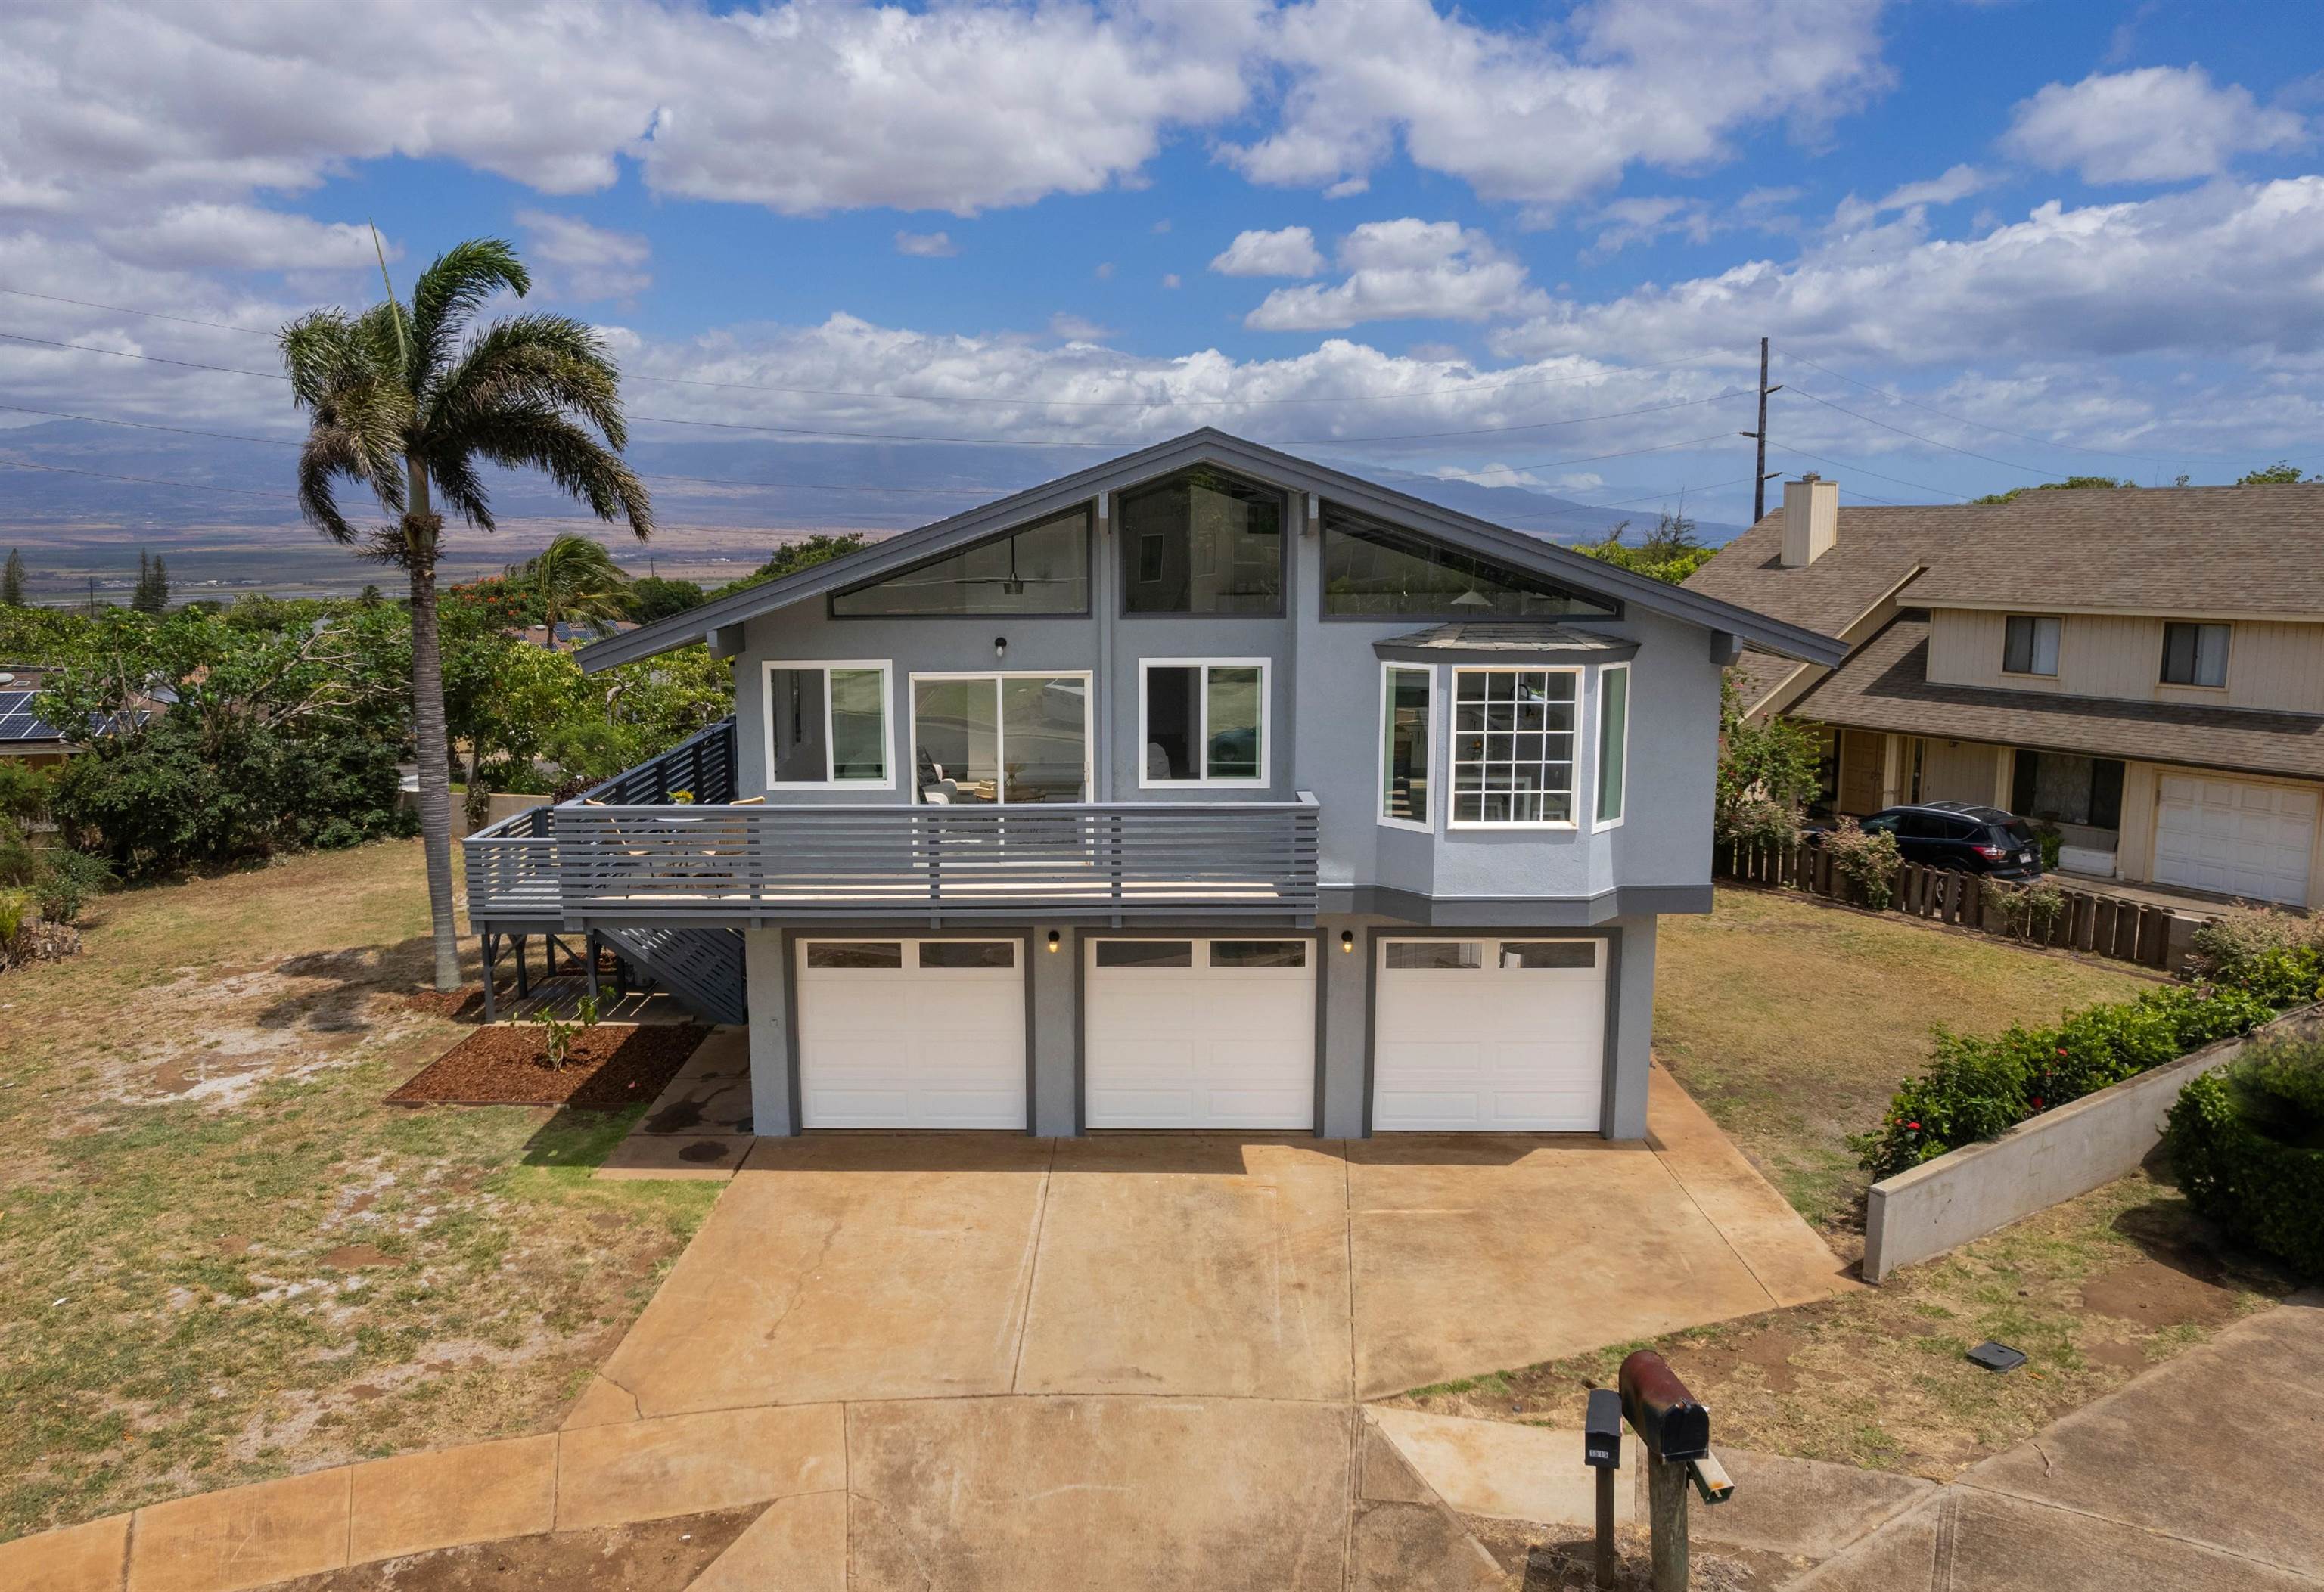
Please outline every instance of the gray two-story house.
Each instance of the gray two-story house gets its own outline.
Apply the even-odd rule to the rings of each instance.
[[[485,933],[589,932],[749,1026],[756,1131],[890,1128],[1295,1130],[1341,1138],[1396,1130],[1644,1133],[1657,916],[1707,910],[1720,673],[1744,645],[1830,667],[1843,643],[1209,429],[1104,464],[601,643],[580,655],[592,670],[704,642],[735,667],[736,719],[581,799],[495,825],[469,842],[472,919]]]

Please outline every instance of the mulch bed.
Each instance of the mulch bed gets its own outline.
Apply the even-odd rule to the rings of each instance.
[[[532,1025],[498,1025],[474,1032],[385,1099],[395,1104],[533,1105],[608,1111],[654,1100],[705,1037],[706,1030],[692,1024],[608,1025],[584,1030],[576,1035],[564,1068],[549,1067],[544,1031]]]

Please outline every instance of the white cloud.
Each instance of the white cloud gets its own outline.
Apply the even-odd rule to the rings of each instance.
[[[2152,67],[2119,73],[2095,73],[2072,86],[2053,82],[2015,107],[2011,127],[2001,141],[2005,151],[2048,170],[2075,169],[2087,183],[2171,182],[2218,174],[2238,154],[2295,148],[2307,143],[2307,124],[2293,112],[2260,106],[2249,90],[2238,85],[2216,86],[2201,66],[2183,68]]]
[[[1209,270],[1229,276],[1273,276],[1310,277],[1323,271],[1325,262],[1316,246],[1312,230],[1301,225],[1272,231],[1247,230],[1238,235],[1230,245],[1210,262]]]
[[[650,257],[650,243],[641,235],[599,228],[575,217],[537,209],[519,210],[517,223],[527,233],[527,257],[542,264],[541,289],[556,297],[586,301],[632,298],[651,286],[652,276],[645,268]]]
[[[1649,243],[1666,235],[1682,235],[1691,243],[1706,244],[1714,232],[1723,229],[1709,202],[1701,198],[1668,196],[1628,198],[1609,202],[1591,217],[1591,225],[1597,228],[1590,252],[1600,256],[1614,253],[1632,243]]]
[[[1093,274],[1098,281],[1110,281],[1114,276],[1116,269],[1114,262],[1110,261],[1100,262],[1094,269]]]
[[[1625,358],[1655,359],[1729,347],[1763,333],[1799,353],[1866,355],[1915,364],[2040,359],[2090,360],[2162,352],[2213,357],[2311,358],[2324,347],[2324,176],[2246,186],[2218,185],[2139,202],[2069,208],[2052,200],[2019,222],[1968,240],[1933,236],[1922,212],[1826,240],[1789,265],[1757,260],[1713,276],[1649,287],[1598,305],[1566,303],[1499,336],[1496,345],[1513,356],[1618,348]]]
[[[319,222],[309,217],[240,204],[198,202],[172,206],[152,218],[134,225],[97,227],[96,235],[116,259],[150,266],[288,271],[356,270],[377,265],[372,232],[366,225]]]
[[[1347,235],[1338,251],[1337,262],[1349,274],[1337,284],[1277,289],[1245,317],[1245,325],[1262,331],[1337,329],[1371,321],[1416,318],[1479,320],[1526,312],[1546,300],[1527,285],[1524,265],[1501,254],[1483,234],[1452,222],[1426,222],[1408,217],[1359,225]]]
[[[1544,207],[1565,203],[1611,185],[1634,162],[1692,170],[1727,157],[1730,134],[1782,119],[1814,128],[1854,108],[1886,81],[1876,26],[1879,0],[1609,0],[1576,9],[1563,38],[1545,29],[1492,30],[1424,0],[1314,0],[1277,13],[1268,33],[1268,51],[1289,78],[1279,125],[1250,143],[1226,146],[1224,155],[1253,180],[1279,185],[1357,187],[1401,144],[1416,165],[1462,179],[1483,196]]]
[[[1164,274],[1161,280],[1161,285],[1167,290],[1177,290],[1183,285],[1181,277],[1177,273],[1172,272]]]
[[[1049,329],[1053,336],[1072,344],[1095,344],[1102,342],[1111,336],[1111,328],[1071,312],[1058,311],[1050,317]]]
[[[895,247],[899,253],[908,256],[924,258],[949,258],[958,254],[958,249],[947,233],[942,230],[926,234],[918,234],[899,229],[895,235]]]
[[[1946,206],[1993,186],[1998,179],[1998,176],[1965,163],[1952,166],[1935,179],[1900,185],[1877,203],[1875,209],[1879,212],[1897,211],[1918,206]]]

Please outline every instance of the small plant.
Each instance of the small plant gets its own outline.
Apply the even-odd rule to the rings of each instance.
[[[1983,897],[1983,909],[1991,926],[2011,936],[2039,943],[2045,942],[2065,906],[2065,896],[2059,887],[2045,880],[2024,886],[2012,886],[1987,880]]]
[[[2189,1081],[2171,1112],[2164,1142],[2175,1173],[2191,1204],[2241,1240],[2290,1263],[2310,1280],[2324,1280],[2324,1043],[2310,1037],[2256,1044],[2235,1063]]]
[[[2053,823],[2045,820],[2036,823],[2034,829],[2043,869],[2046,871],[2055,870],[2059,866],[2064,838],[2062,831]]]
[[[1755,850],[1786,850],[1797,843],[1801,834],[1798,809],[1761,796],[1742,797],[1720,813],[1720,841]]]
[[[567,1021],[546,1013],[542,1018],[549,1068],[561,1071],[568,1061],[573,1044],[585,1034],[597,1026],[600,1017],[597,999],[595,996],[584,995],[576,1002],[575,1017]]]
[[[32,891],[22,888],[0,888],[0,947],[16,939],[21,931],[38,921],[37,904]]]
[[[1823,838],[1823,849],[1831,858],[1835,871],[1849,883],[1858,903],[1876,910],[1886,909],[1893,898],[1894,879],[1903,860],[1895,835],[1886,831],[1865,831],[1853,818],[1845,818]]]
[[[681,788],[672,790],[669,795],[669,802],[673,805],[695,805],[696,799],[695,794],[689,789]]]
[[[2242,982],[2251,966],[2285,953],[2312,957],[2324,949],[2324,923],[2302,915],[2258,907],[2236,906],[2197,927],[2190,941],[2197,970],[2206,977],[2227,982]]]

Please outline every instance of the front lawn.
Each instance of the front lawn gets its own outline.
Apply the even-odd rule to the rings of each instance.
[[[523,1108],[410,1109],[381,1099],[466,1031],[404,1000],[427,978],[426,902],[417,842],[297,858],[264,870],[115,895],[92,907],[84,956],[0,977],[0,1540],[175,1495],[366,1457],[548,1428],[642,1305],[715,1196],[715,1184],[590,1182],[588,1175],[643,1107],[613,1116]]]
[[[1849,1257],[1861,1254],[1861,1204],[1868,1180],[1845,1140],[1878,1122],[1896,1085],[1928,1061],[1930,1029],[1940,1022],[1967,1034],[1997,1033],[2014,1023],[2049,1024],[2070,1008],[2128,998],[2154,986],[2153,979],[2123,964],[2024,949],[1971,933],[1843,909],[1778,892],[1722,887],[1712,915],[1662,918],[1656,960],[1655,1055],[1800,1211]]]

